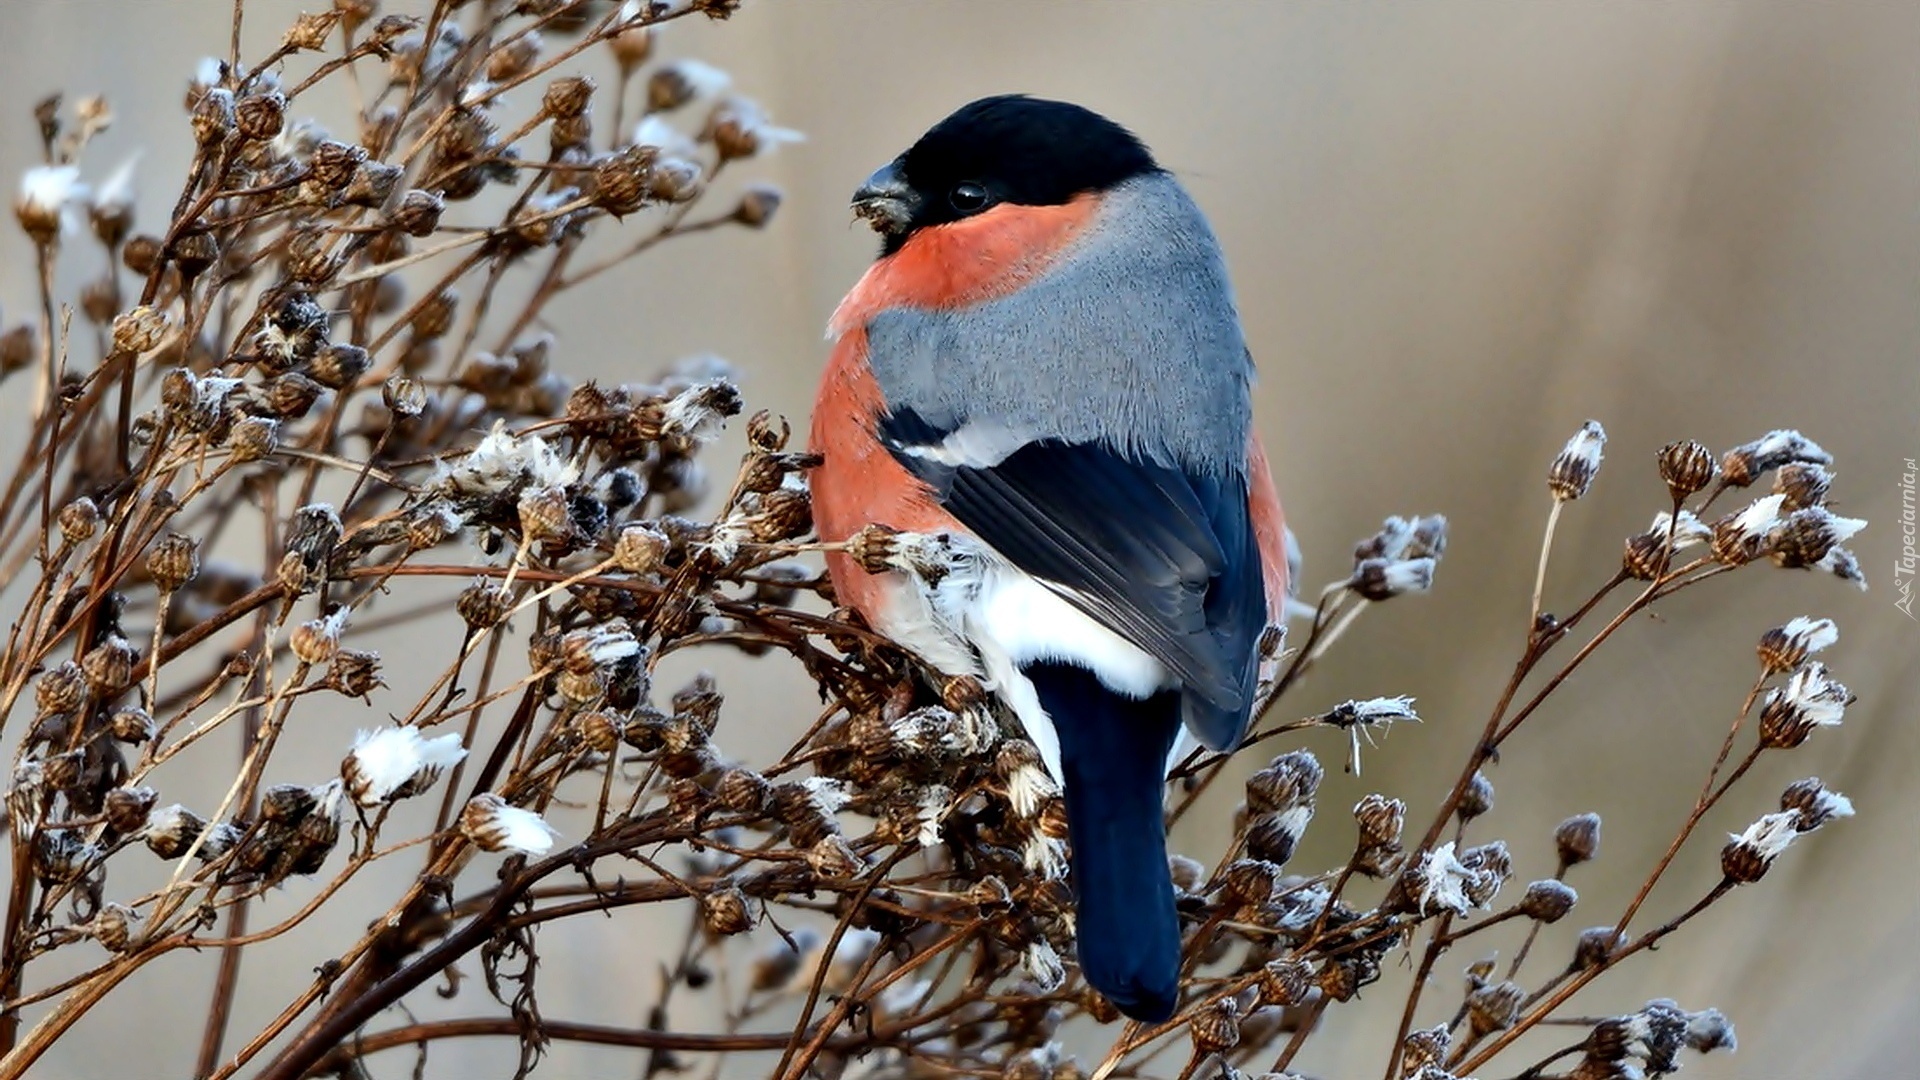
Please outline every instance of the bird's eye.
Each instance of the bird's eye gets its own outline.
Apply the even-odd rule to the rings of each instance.
[[[984,209],[991,200],[991,195],[984,186],[971,182],[963,182],[952,189],[949,195],[949,201],[953,209],[963,214],[969,214]]]

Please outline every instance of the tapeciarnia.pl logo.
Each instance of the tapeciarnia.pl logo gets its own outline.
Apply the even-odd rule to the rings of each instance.
[[[1920,554],[1916,550],[1920,545],[1916,540],[1920,530],[1916,517],[1916,477],[1920,472],[1915,459],[1905,459],[1901,483],[1901,504],[1900,515],[1901,551],[1895,565],[1896,608],[1920,622],[1913,609],[1915,576]]]

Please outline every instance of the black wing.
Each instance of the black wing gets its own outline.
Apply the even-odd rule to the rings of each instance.
[[[1212,477],[1128,458],[1101,445],[1047,441],[1027,443],[990,467],[942,463],[913,450],[938,445],[946,433],[904,409],[881,420],[878,434],[899,462],[933,489],[948,512],[1017,568],[1058,587],[1063,598],[1162,662],[1183,686],[1185,721],[1208,746],[1224,749],[1241,736],[1254,692],[1258,642],[1266,620],[1264,585],[1244,475]]]

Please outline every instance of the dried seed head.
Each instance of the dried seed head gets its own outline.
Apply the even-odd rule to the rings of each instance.
[[[365,147],[329,139],[318,143],[309,155],[308,169],[311,179],[325,191],[339,191],[347,187],[359,166],[368,159]]]
[[[779,188],[766,184],[752,184],[744,191],[732,214],[732,219],[742,225],[757,229],[766,227],[774,218],[783,201],[783,194]]]
[[[1575,970],[1589,970],[1603,966],[1627,943],[1626,935],[1609,925],[1589,928],[1581,932],[1578,940],[1572,965]]]
[[[121,307],[122,299],[118,279],[111,274],[88,282],[82,289],[80,306],[83,315],[94,325],[106,325],[114,320]]]
[[[1247,828],[1246,849],[1250,855],[1282,866],[1290,860],[1303,834],[1306,821],[1311,817],[1311,807],[1305,807],[1289,812],[1262,814],[1252,820]]]
[[[1260,1000],[1263,1004],[1280,1007],[1290,1007],[1306,1001],[1313,984],[1313,970],[1310,964],[1301,959],[1283,958],[1268,962],[1261,969],[1258,982]]]
[[[80,662],[88,687],[96,698],[107,699],[131,684],[133,669],[140,656],[131,643],[121,636],[112,635],[85,653]]]
[[[604,755],[613,753],[621,743],[625,725],[624,720],[615,714],[598,710],[580,713],[573,721],[573,729],[583,745],[596,752]]]
[[[1482,772],[1476,771],[1469,781],[1456,808],[1456,813],[1462,821],[1469,821],[1488,812],[1493,807],[1494,789],[1490,781]]]
[[[519,854],[542,855],[550,851],[557,833],[539,814],[510,805],[496,793],[480,793],[468,802],[460,815],[459,824],[462,835],[483,851],[492,852],[506,851]]]
[[[1833,478],[1831,472],[1819,463],[1790,463],[1779,468],[1776,472],[1773,491],[1784,496],[1783,509],[1789,511],[1818,507],[1824,505]]]
[[[490,628],[503,620],[510,609],[511,601],[506,590],[487,579],[477,579],[459,593],[455,608],[471,631]]]
[[[263,142],[274,139],[281,134],[285,126],[285,113],[288,103],[285,95],[277,91],[251,94],[237,102],[235,108],[236,129],[242,138],[254,142]]]
[[[1770,675],[1785,673],[1799,666],[1812,654],[1823,650],[1838,640],[1837,625],[1830,619],[1815,619],[1803,616],[1792,619],[1785,625],[1769,629],[1761,638],[1757,650],[1763,673]]]
[[[1572,501],[1586,494],[1601,465],[1606,437],[1604,429],[1597,421],[1587,420],[1551,463],[1548,475],[1548,486],[1553,497],[1559,501]]]
[[[722,161],[750,158],[783,144],[800,141],[804,138],[799,132],[774,126],[770,123],[765,111],[757,102],[745,98],[733,97],[722,101],[714,110],[707,123],[703,139],[711,142]]]
[[[1829,789],[1817,778],[1807,778],[1789,785],[1782,794],[1780,805],[1782,811],[1793,811],[1799,814],[1796,824],[1798,832],[1812,831],[1835,819],[1853,816],[1854,810],[1850,798]]]
[[[700,897],[702,921],[707,931],[717,936],[728,936],[747,932],[753,928],[753,920],[745,894],[735,885],[729,882]]]
[[[726,770],[715,784],[715,795],[720,805],[729,810],[740,813],[758,813],[767,808],[771,788],[765,778],[751,769],[737,767]]]
[[[806,851],[806,861],[811,870],[820,877],[835,880],[851,879],[864,868],[865,864],[844,837],[837,834],[828,834],[815,841]]]
[[[148,574],[162,594],[171,594],[193,579],[199,571],[198,540],[180,533],[170,532],[160,537],[149,551],[146,562]]]
[[[365,698],[375,690],[385,685],[380,673],[380,655],[376,651],[343,649],[336,652],[329,665],[324,684],[344,696]]]
[[[1444,1025],[1434,1028],[1410,1032],[1401,1046],[1401,1073],[1410,1078],[1418,1077],[1422,1080],[1430,1080],[1429,1066],[1437,1067],[1443,1064],[1451,1044],[1451,1035],[1448,1027]]]
[[[431,787],[438,777],[467,756],[460,735],[452,732],[426,739],[414,725],[403,725],[358,732],[349,754],[342,760],[341,773],[346,793],[359,806],[371,808],[422,793]]]
[[[151,812],[146,825],[139,836],[155,855],[164,859],[180,858],[200,836],[207,825],[206,820],[177,803]]]
[[[273,785],[261,793],[260,815],[263,820],[291,824],[299,821],[312,812],[317,802],[313,789],[299,784]]]
[[[1431,588],[1436,567],[1435,559],[1429,558],[1413,558],[1399,560],[1365,559],[1358,564],[1347,584],[1349,588],[1366,600],[1378,602],[1409,593],[1424,593]]]
[[[723,71],[701,61],[688,59],[660,66],[650,77],[647,86],[647,104],[650,112],[668,112],[682,107],[697,100],[719,94],[731,83],[731,78]]]
[[[1356,868],[1372,877],[1388,872],[1391,859],[1401,852],[1401,835],[1404,827],[1406,806],[1403,801],[1369,793],[1356,805],[1353,812],[1359,827],[1359,838],[1356,848]]]
[[[1627,537],[1622,558],[1622,570],[1634,580],[1651,581],[1658,579],[1669,567],[1671,558],[1666,535],[1662,533],[1650,532]]]
[[[117,953],[126,952],[134,941],[133,925],[141,916],[133,909],[117,903],[107,903],[87,924],[87,933],[108,950]]]
[[[388,221],[393,227],[410,236],[425,237],[432,235],[436,230],[445,205],[444,200],[440,194],[417,189],[406,192],[389,216]]]
[[[1816,727],[1839,725],[1853,697],[1845,685],[1831,678],[1824,664],[1810,660],[1794,671],[1785,684],[1771,689],[1762,704],[1759,732],[1760,744],[1770,749],[1791,749],[1803,744]]]
[[[159,238],[145,234],[134,236],[127,241],[122,251],[122,262],[130,271],[142,276],[149,275],[158,264],[163,250],[163,243]]]
[[[134,836],[140,834],[147,824],[157,798],[157,792],[151,787],[141,786],[137,787],[118,787],[107,792],[103,802],[103,816],[110,829],[122,836]]]
[[[1553,923],[1566,915],[1577,902],[1578,896],[1573,888],[1556,879],[1546,879],[1531,883],[1518,907],[1526,917],[1542,923]]]
[[[302,664],[317,665],[329,661],[338,650],[340,636],[347,619],[348,609],[342,606],[323,618],[304,622],[295,628],[289,636],[289,648]]]
[[[269,413],[283,420],[301,419],[308,413],[324,389],[319,383],[301,372],[290,371],[276,377],[266,385],[261,401]]]
[[[547,86],[542,101],[542,107],[550,117],[559,118],[579,117],[585,114],[590,104],[595,85],[592,79],[584,76],[570,76],[556,79]]]
[[[1204,1055],[1223,1052],[1237,1046],[1240,1040],[1240,1012],[1236,998],[1227,997],[1198,1011],[1190,1021],[1191,1037],[1197,1054]]]
[[[403,418],[415,417],[424,412],[429,399],[426,387],[416,379],[403,374],[396,374],[387,379],[382,386],[382,402],[392,415]]]
[[[154,736],[156,729],[154,720],[146,710],[137,706],[124,706],[113,713],[109,720],[109,732],[115,740],[133,745],[144,744]]]
[[[652,27],[648,25],[633,25],[629,22],[621,24],[625,27],[607,37],[607,44],[622,72],[629,74],[644,64],[653,52],[654,37]]]
[[[91,538],[96,533],[101,520],[100,511],[92,499],[82,496],[62,507],[57,516],[57,522],[64,541],[70,545],[78,545]]]
[[[312,51],[324,49],[329,36],[342,17],[342,12],[338,10],[328,10],[315,13],[301,13],[283,37],[281,46],[290,51]]]
[[[1798,810],[1784,810],[1779,812],[1765,815],[1740,834],[1731,835],[1721,854],[1721,868],[1727,880],[1735,884],[1750,884],[1761,879],[1776,859],[1803,830],[1799,827],[1802,816]]]
[[[1706,488],[1718,474],[1718,467],[1707,448],[1695,440],[1683,440],[1663,446],[1658,455],[1659,472],[1673,499],[1678,502]]]
[[[235,420],[232,426],[228,445],[234,460],[244,463],[261,460],[273,454],[278,448],[279,422],[271,417],[247,416]]]
[[[485,70],[486,83],[497,84],[513,82],[530,70],[538,60],[544,43],[540,34],[536,30],[512,39],[494,50],[488,55]]]
[[[1476,1039],[1511,1027],[1518,1015],[1525,993],[1519,986],[1509,980],[1481,987],[1468,995],[1467,1012],[1470,1029]]]
[[[50,668],[40,676],[35,688],[36,703],[41,714],[66,713],[75,710],[87,699],[87,680],[79,664],[69,660]]]
[[[234,96],[229,90],[222,88],[210,88],[201,93],[191,112],[191,124],[197,144],[204,149],[217,148],[237,127]]]
[[[148,305],[140,305],[115,317],[111,326],[114,351],[129,354],[144,354],[159,346],[170,325],[168,316]]]
[[[685,203],[697,198],[704,190],[703,171],[697,163],[675,158],[657,160],[647,173],[647,193],[651,198],[670,203]]]
[[[1255,859],[1239,859],[1228,867],[1222,878],[1226,896],[1243,907],[1264,904],[1271,900],[1275,885],[1280,876],[1280,867],[1271,862]]]
[[[31,324],[21,323],[0,334],[0,374],[10,373],[24,369],[36,363],[40,353],[37,333]]]
[[[1567,818],[1556,827],[1554,837],[1560,863],[1564,868],[1589,861],[1596,857],[1599,848],[1601,832],[1601,819],[1598,814],[1584,813]]]
[[[406,514],[403,523],[407,545],[413,552],[423,551],[436,546],[459,532],[462,526],[459,516],[443,502],[436,500],[418,506]]]
[[[663,566],[672,545],[666,534],[654,526],[644,523],[631,523],[622,527],[616,539],[613,554],[616,565],[625,572],[640,575],[654,573]]]
[[[1832,464],[1832,457],[1818,445],[1795,430],[1781,429],[1770,432],[1761,438],[1734,448],[1724,455],[1721,464],[1724,484],[1733,487],[1748,487],[1765,472],[1791,463]]]
[[[431,340],[445,335],[452,327],[459,300],[459,292],[450,286],[440,290],[423,302],[411,325],[414,336],[424,340]]]
[[[1766,543],[1776,565],[1789,568],[1820,566],[1831,550],[1857,533],[1867,524],[1866,520],[1840,517],[1822,507],[1816,506],[1793,511],[1767,535]],[[1784,495],[1771,497],[1784,500]]]
[[[520,497],[517,503],[517,511],[523,536],[531,542],[564,542],[574,537],[569,503],[565,492],[557,486],[529,487]]]

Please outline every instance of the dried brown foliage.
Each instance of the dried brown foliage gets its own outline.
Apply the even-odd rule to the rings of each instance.
[[[620,5],[545,0],[380,14],[372,0],[339,0],[293,25],[270,55],[205,70],[185,99],[194,153],[168,221],[143,231],[118,185],[78,189],[89,138],[112,118],[97,98],[36,112],[48,165],[29,177],[15,211],[40,260],[40,312],[0,333],[0,369],[35,390],[34,418],[0,497],[0,573],[12,624],[0,674],[0,715],[14,751],[7,803],[10,883],[0,935],[0,1077],[18,1077],[134,971],[192,949],[222,954],[195,1075],[360,1075],[364,1059],[453,1037],[513,1036],[523,1074],[555,1038],[634,1047],[646,1075],[693,1066],[783,1076],[1285,1075],[1327,1011],[1387,979],[1407,994],[1399,1030],[1377,1033],[1386,1076],[1441,1080],[1490,1067],[1533,1077],[1623,1078],[1673,1071],[1682,1053],[1732,1045],[1725,1018],[1660,1000],[1626,1016],[1577,1019],[1579,1035],[1516,1048],[1584,987],[1759,878],[1792,839],[1852,810],[1816,780],[1798,782],[1719,854],[1722,883],[1655,921],[1641,911],[1674,859],[1713,857],[1693,833],[1765,753],[1790,752],[1841,719],[1850,696],[1816,659],[1837,633],[1827,620],[1798,619],[1760,638],[1760,667],[1685,820],[1625,911],[1600,913],[1567,955],[1543,956],[1535,940],[1577,907],[1573,878],[1600,855],[1600,819],[1584,814],[1509,844],[1477,833],[1499,775],[1528,767],[1519,729],[1630,619],[1680,590],[1765,563],[1860,577],[1841,543],[1860,525],[1825,509],[1828,456],[1798,433],[1776,432],[1718,457],[1690,441],[1660,451],[1653,525],[1627,539],[1619,571],[1561,618],[1543,610],[1553,520],[1597,480],[1606,436],[1589,423],[1548,470],[1552,507],[1534,601],[1511,677],[1440,804],[1417,810],[1383,792],[1352,808],[1350,859],[1333,868],[1292,865],[1324,773],[1310,753],[1287,750],[1253,773],[1223,850],[1173,861],[1190,958],[1186,1008],[1167,1025],[1110,1027],[1106,1057],[1083,1067],[1060,1048],[1063,1023],[1115,1015],[1075,977],[1062,808],[1036,754],[975,682],[941,679],[831,606],[831,588],[808,563],[807,464],[780,418],[747,420],[749,450],[719,505],[700,518],[704,441],[742,402],[722,367],[683,367],[644,385],[572,384],[537,325],[552,296],[691,231],[766,223],[779,197],[764,186],[713,209],[709,180],[786,136],[743,98],[710,99],[716,72],[652,59],[653,23],[731,11],[725,0]],[[1408,698],[1355,700],[1300,720],[1277,706],[1364,609],[1432,584],[1446,521],[1389,519],[1317,601],[1293,651],[1274,633],[1263,702],[1243,755],[1311,726],[1345,730],[1354,746],[1415,713]],[[682,910],[688,930],[642,1026],[610,1028],[543,1014],[535,979],[542,925],[642,905]],[[313,957],[318,977],[261,1030],[227,1031],[243,950],[301,927],[370,866],[402,861],[405,886],[352,921],[373,929]],[[710,678],[656,688],[662,657],[726,648],[802,666],[819,689],[818,717],[785,752],[749,752],[755,727]],[[262,781],[287,725],[361,700],[393,718],[301,784]],[[380,657],[355,640],[373,626],[446,619],[447,582],[460,585],[442,672],[416,701],[386,690]],[[414,1022],[396,1008],[468,958],[486,974],[465,1020]],[[876,529],[853,542],[864,562],[938,574],[940,547]],[[359,131],[333,139],[300,119],[309,98],[352,80],[363,92]],[[1456,945],[1515,942],[1511,961],[1473,963],[1458,1001],[1426,1001]],[[168,765],[208,737],[239,742],[238,767],[214,789]],[[1193,754],[1176,770],[1172,816],[1186,815],[1232,756]],[[603,92],[569,65],[589,49],[611,51],[621,84]],[[101,267],[79,298],[54,295],[54,267],[71,259]],[[272,889],[300,899],[278,922],[249,926],[248,903]],[[429,829],[399,829],[390,808],[409,797],[439,803]],[[78,976],[39,981],[36,960],[72,949],[89,957]],[[1776,492],[1728,513],[1719,501],[1771,474]],[[685,1025],[694,996],[721,1026]],[[649,119],[629,132],[620,108],[632,99]],[[538,105],[522,115],[495,104],[505,92]]]

